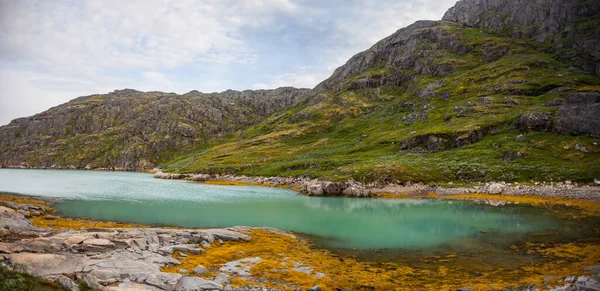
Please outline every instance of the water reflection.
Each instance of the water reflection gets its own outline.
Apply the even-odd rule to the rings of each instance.
[[[203,185],[180,181],[154,179],[151,175],[135,173],[115,173],[84,171],[49,171],[9,170],[1,169],[0,174],[0,190],[63,198],[55,206],[64,215],[156,225],[169,225],[185,227],[224,227],[238,225],[267,226],[309,234],[321,238],[320,243],[332,248],[408,248],[415,249],[445,246],[454,244],[469,245],[485,236],[486,239],[514,238],[535,231],[557,228],[557,222],[537,208],[522,206],[511,206],[495,207],[459,201],[442,201],[422,199],[360,199],[309,197],[301,196],[289,190],[266,187],[246,187]]]

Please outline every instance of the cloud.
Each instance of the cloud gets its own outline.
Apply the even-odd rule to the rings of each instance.
[[[81,95],[109,92],[121,88],[169,91],[183,93],[195,89],[206,92],[230,89],[269,88],[284,86],[313,87],[327,77],[350,57],[400,28],[422,18],[438,19],[455,0],[360,0],[351,1],[339,0],[324,1],[312,0],[260,0],[248,1],[226,0],[177,0],[132,0],[46,1],[24,0],[0,0],[0,124],[6,123],[11,119],[36,113]]]
[[[325,71],[321,72],[309,72],[289,73],[280,75],[272,76],[267,76],[270,82],[266,83],[256,83],[252,84],[252,89],[272,89],[289,86],[300,88],[313,88],[319,83],[324,80],[328,77],[328,73]]]

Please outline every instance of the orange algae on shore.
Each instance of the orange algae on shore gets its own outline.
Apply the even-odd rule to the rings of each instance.
[[[520,253],[524,251],[523,255],[539,258],[534,262],[511,267],[500,267],[488,263],[489,256],[468,256],[452,253],[435,256],[404,258],[396,262],[384,262],[362,261],[350,256],[339,256],[327,250],[314,249],[308,241],[254,229],[250,234],[253,238],[249,241],[226,242],[222,245],[215,243],[205,249],[206,253],[197,255],[186,253],[187,256],[173,255],[183,264],[178,266],[164,267],[163,271],[176,273],[181,267],[192,271],[197,265],[202,265],[209,269],[209,273],[195,276],[214,278],[222,265],[228,262],[254,257],[261,257],[261,261],[251,267],[249,271],[253,276],[233,276],[232,285],[250,285],[281,288],[288,290],[305,289],[317,285],[326,290],[336,290],[347,288],[354,290],[455,290],[461,287],[469,287],[473,290],[490,290],[490,285],[497,289],[527,284],[544,285],[544,276],[552,275],[562,278],[569,275],[581,274],[582,267],[600,262],[600,240],[571,244],[560,244],[549,246],[539,244],[515,247],[512,251],[507,248],[507,252]],[[551,287],[558,282],[545,282]]]
[[[0,200],[2,201],[15,202],[15,203],[28,204],[37,205],[47,207],[51,204],[50,203],[25,196],[16,195],[4,194],[0,194]]]
[[[73,229],[77,230],[93,228],[147,228],[148,226],[126,223],[107,221],[103,221],[91,219],[83,218],[72,218],[60,217],[56,216],[51,219],[50,220],[46,214],[41,216],[33,217],[31,219],[33,225],[38,227],[60,229]]]
[[[496,289],[522,285],[553,286],[565,284],[561,279],[567,276],[584,274],[583,267],[600,264],[600,229],[594,229],[599,234],[594,238],[567,243],[531,243],[524,241],[506,247],[506,253],[483,254],[472,256],[459,253],[442,254],[435,256],[406,257],[390,262],[364,261],[350,255],[341,256],[327,250],[317,249],[307,240],[256,229],[249,232],[253,239],[249,241],[226,242],[222,245],[215,243],[205,249],[206,253],[197,255],[186,253],[187,257],[175,253],[174,257],[181,261],[182,265],[162,268],[168,272],[178,272],[182,267],[192,271],[197,265],[203,265],[211,271],[207,274],[197,276],[214,278],[222,264],[250,257],[259,257],[263,259],[248,270],[255,276],[233,276],[231,283],[235,286],[259,286],[281,288],[287,290],[304,289],[317,285],[326,290],[336,290],[346,288],[353,290],[453,290],[462,287],[469,287],[473,290],[490,290],[490,286]],[[1,194],[0,200],[41,205],[50,210],[46,214],[31,219],[36,226],[66,229],[144,227],[132,224],[57,217],[46,217],[55,210],[48,207],[49,203],[24,197]],[[508,201],[514,203],[526,203],[543,207],[558,205],[575,206],[566,213],[583,212],[590,216],[600,216],[599,205],[591,202],[558,198],[478,194],[467,194],[450,196],[438,196],[437,199],[488,199]],[[490,256],[508,256],[512,254],[533,258],[531,262],[509,266],[498,266],[489,262]],[[547,276],[556,276],[551,280]]]
[[[51,203],[33,198],[18,195],[0,194],[0,201],[5,201],[25,204],[29,204],[42,206],[47,210],[39,216],[29,217],[35,227],[62,229],[73,229],[77,230],[81,229],[98,228],[147,228],[148,226],[139,225],[130,223],[125,223],[109,221],[104,221],[85,218],[70,218],[51,215],[56,213],[55,209],[51,208]]]

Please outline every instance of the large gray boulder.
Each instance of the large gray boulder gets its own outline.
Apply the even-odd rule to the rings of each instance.
[[[215,290],[223,290],[221,285],[212,281],[196,277],[181,277],[178,281],[175,287],[174,291],[194,291]]]
[[[579,92],[571,93],[565,96],[563,104],[558,111],[558,118],[555,123],[554,130],[559,133],[580,134],[585,134],[594,137],[600,137],[600,92],[592,91],[590,92]]]
[[[17,253],[13,254],[4,255],[12,265],[23,265],[28,273],[39,276],[45,276],[65,274],[73,273],[81,271],[89,262],[89,260],[86,255],[64,254],[34,253]]]

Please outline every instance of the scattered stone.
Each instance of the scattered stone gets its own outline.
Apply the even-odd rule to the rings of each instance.
[[[228,262],[224,266],[219,269],[222,272],[230,273],[245,276],[252,275],[249,271],[252,266],[263,260],[259,257],[253,257],[251,258],[245,258],[240,260]]]
[[[592,266],[587,266],[583,268],[583,271],[586,272],[592,272],[596,274],[600,274],[600,265],[590,265]]]
[[[74,281],[67,277],[63,275],[58,275],[54,280],[54,282],[58,284],[62,287],[67,290],[75,291],[79,291],[79,287],[78,286]]]
[[[51,215],[46,215],[44,218],[47,220],[54,220],[58,218],[57,216]]]
[[[508,161],[512,160],[519,159],[523,158],[524,156],[521,152],[517,151],[517,152],[508,151],[504,151],[501,155],[502,160],[504,161]]]
[[[512,99],[508,97],[504,97],[504,104],[511,105],[518,105],[518,103]]]
[[[196,277],[181,277],[178,281],[174,289],[176,291],[191,291],[212,290],[222,290],[222,286],[212,281]]]
[[[579,151],[588,153],[586,152],[590,152],[589,151],[585,146],[581,146],[578,144],[577,143],[573,149]]]
[[[202,241],[201,244],[202,247],[206,248],[210,247],[211,244],[206,241]]]
[[[503,184],[497,183],[489,183],[486,188],[486,192],[490,194],[501,194],[505,186]]]
[[[557,99],[550,101],[542,105],[548,107],[559,106],[563,104],[563,100],[561,99]]]
[[[205,267],[201,265],[198,265],[198,266],[194,268],[193,273],[196,274],[205,274],[209,272],[209,270]]]
[[[320,291],[322,290],[320,286],[315,286],[310,288],[306,291]]]
[[[189,273],[189,270],[184,268],[182,268],[178,270],[178,273],[187,274]]]
[[[484,106],[489,106],[491,104],[491,100],[489,96],[488,98],[487,96],[485,97],[480,97],[479,99],[479,103]]]
[[[213,281],[219,284],[229,284],[232,277],[224,273],[218,273],[217,277]]]

